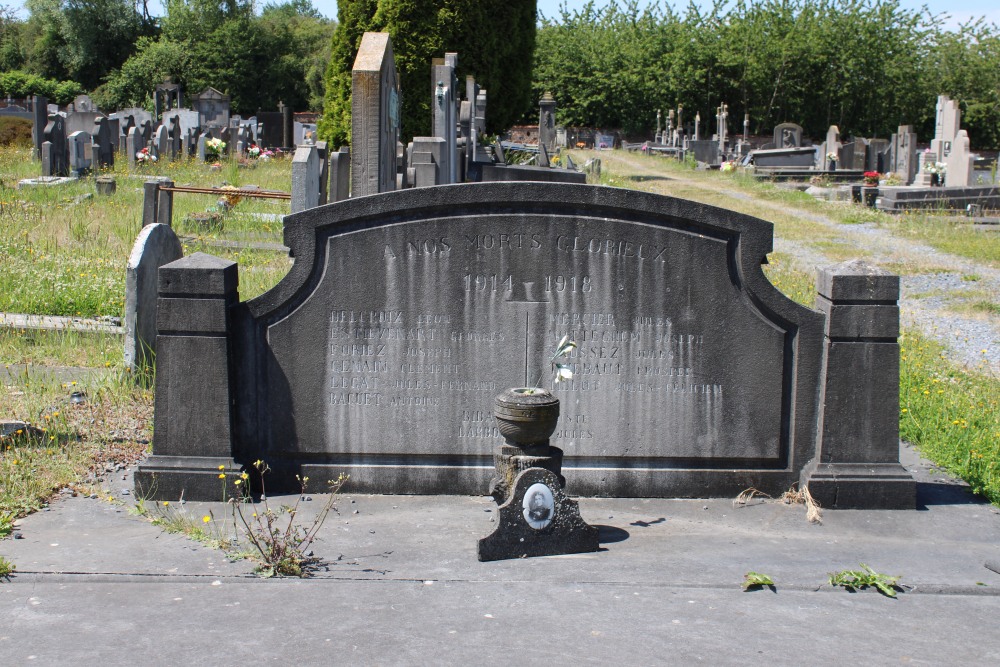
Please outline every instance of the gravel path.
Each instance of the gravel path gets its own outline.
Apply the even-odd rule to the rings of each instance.
[[[794,210],[796,215],[835,232],[839,242],[863,250],[866,260],[880,266],[934,266],[934,271],[901,276],[901,320],[904,328],[916,329],[946,345],[950,358],[971,368],[981,367],[985,362],[994,373],[1000,373],[1000,317],[993,315],[955,312],[954,306],[974,294],[1000,295],[1000,271],[982,263],[940,251],[926,244],[894,234],[892,230],[873,223],[848,225],[812,211]],[[686,178],[681,174],[671,173],[669,181],[650,180],[647,187],[662,194],[669,194],[672,182],[726,196],[741,201],[752,200],[757,205],[786,215],[795,205],[756,199],[741,191],[715,188],[701,179]],[[807,243],[778,237],[775,241],[775,250],[790,256],[798,269],[814,274],[819,267],[837,263],[821,250]],[[624,170],[640,174],[657,174],[647,164],[626,154],[616,153],[609,159],[602,157],[612,171]]]

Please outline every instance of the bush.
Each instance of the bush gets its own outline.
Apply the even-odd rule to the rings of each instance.
[[[5,147],[30,147],[32,144],[32,132],[33,124],[31,120],[15,117],[4,117],[0,116],[0,146]]]

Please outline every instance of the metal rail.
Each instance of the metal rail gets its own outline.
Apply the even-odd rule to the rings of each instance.
[[[271,191],[236,189],[202,188],[175,186],[159,186],[159,191],[204,194],[209,194],[221,196],[233,195],[241,197],[271,199],[290,200],[292,198],[290,193]]]

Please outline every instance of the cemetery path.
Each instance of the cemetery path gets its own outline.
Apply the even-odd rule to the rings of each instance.
[[[937,473],[908,446],[901,447],[901,460],[917,480],[921,511],[851,511],[826,513],[820,525],[807,523],[803,507],[758,500],[737,508],[730,499],[579,499],[583,518],[600,529],[601,552],[481,563],[475,557],[476,542],[495,528],[496,507],[490,497],[343,495],[313,546],[327,565],[311,579],[268,580],[253,576],[249,560],[231,562],[220,552],[163,530],[128,512],[124,503],[68,495],[19,522],[19,538],[2,542],[2,552],[19,567],[9,581],[0,583],[0,642],[12,663],[134,665],[134,652],[107,650],[126,637],[156,664],[206,663],[209,655],[222,664],[262,663],[341,664],[456,664],[509,661],[513,654],[524,664],[561,662],[661,664],[666,648],[674,663],[798,664],[806,654],[810,665],[921,663],[997,664],[1000,654],[994,619],[1000,611],[1000,575],[985,564],[999,560],[1000,510],[971,495],[963,484]],[[828,584],[829,572],[857,568],[860,561],[904,584],[895,601],[868,589],[850,593]],[[195,518],[228,516],[225,504],[189,502],[180,510]],[[759,571],[774,578],[775,590],[741,591],[746,572]],[[132,481],[114,475],[106,482],[108,495],[124,500]],[[324,496],[302,504],[302,522],[310,521]],[[261,610],[279,622],[261,623]],[[292,503],[289,497],[272,497],[271,503]],[[226,530],[221,518],[212,529]]]
[[[787,256],[798,270],[814,275],[819,267],[838,263],[848,258],[858,257],[901,275],[901,322],[905,328],[914,329],[944,344],[952,360],[972,368],[987,366],[995,373],[1000,373],[1000,319],[993,315],[979,314],[963,306],[975,301],[1000,295],[1000,271],[984,263],[942,251],[876,223],[844,224],[829,216],[802,208],[786,201],[769,201],[732,188],[720,187],[719,180],[652,168],[646,158],[617,152],[600,154],[605,169],[615,176],[622,176],[631,181],[636,189],[671,196],[679,196],[753,215],[775,223],[775,251]],[[810,229],[797,229],[791,217],[803,221]],[[830,202],[828,206],[845,206],[850,204]]]

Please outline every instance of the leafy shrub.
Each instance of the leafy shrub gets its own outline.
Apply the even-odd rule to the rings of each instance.
[[[33,125],[32,121],[23,118],[13,117],[0,117],[0,146],[29,147],[32,143],[32,129]]]

